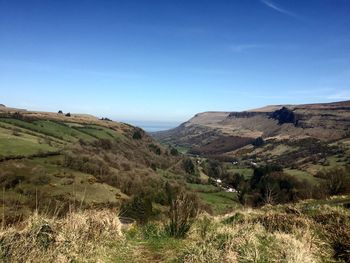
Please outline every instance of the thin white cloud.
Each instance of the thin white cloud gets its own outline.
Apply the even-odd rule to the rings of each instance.
[[[283,8],[269,0],[260,0],[263,4],[272,9],[283,14],[287,15],[296,19],[297,19],[301,20],[302,18],[298,15],[294,13]]]
[[[327,95],[327,99],[336,100],[350,100],[350,91],[339,91],[335,93],[328,96]]]

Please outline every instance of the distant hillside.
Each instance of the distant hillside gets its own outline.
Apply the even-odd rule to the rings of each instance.
[[[163,143],[172,145],[188,152],[201,155],[214,156],[257,158],[262,160],[292,163],[297,162],[305,162],[306,157],[315,159],[324,163],[329,162],[328,157],[333,156],[338,152],[347,149],[350,136],[350,101],[343,102],[297,105],[275,105],[239,112],[207,112],[196,114],[193,118],[174,129],[153,133],[152,136]],[[252,145],[256,139],[261,137],[266,143],[260,149]],[[336,150],[335,142],[339,141],[342,146]],[[295,159],[290,160],[294,155]],[[294,150],[295,155],[291,154]]]
[[[202,146],[222,136],[237,136],[255,138],[261,136],[265,138],[291,138],[296,139],[305,137],[309,137],[324,140],[337,140],[349,136],[350,118],[350,101],[343,102],[316,104],[294,105],[283,105],[267,106],[262,108],[238,112],[206,112],[197,114],[193,118],[174,129],[153,133],[154,137],[163,142],[172,142],[179,145],[191,147],[196,146]],[[291,120],[284,119],[286,114],[290,114],[295,119]],[[282,108],[284,112],[279,112]]]

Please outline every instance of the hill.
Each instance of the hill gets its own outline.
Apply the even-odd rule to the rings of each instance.
[[[332,103],[295,105],[276,105],[239,112],[206,112],[197,114],[190,120],[171,130],[154,133],[151,135],[162,143],[175,146],[190,153],[208,156],[222,156],[234,158],[243,156],[251,158],[254,156],[265,161],[278,160],[282,162],[287,159],[292,160],[292,163],[302,162],[307,163],[303,159],[308,154],[314,156],[314,162],[330,163],[334,161],[335,155],[342,152],[349,153],[350,131],[350,101]],[[264,143],[261,148],[252,145],[257,138],[263,139]],[[292,153],[299,155],[294,158],[286,158]]]
[[[254,139],[260,136],[267,139],[299,139],[307,137],[328,141],[333,140],[338,140],[349,136],[350,118],[350,101],[320,104],[290,105],[281,105],[267,106],[262,108],[249,110],[241,112],[206,112],[197,114],[193,118],[174,129],[170,130],[153,133],[154,137],[164,142],[171,142],[183,146],[189,147],[206,145],[207,143],[223,136],[225,137],[234,136],[252,138]]]
[[[105,118],[99,119],[93,116],[82,114],[69,114],[31,111],[0,106],[0,186],[3,192],[3,203],[2,212],[5,216],[0,220],[5,224],[11,224],[27,217],[34,209],[51,214],[63,215],[74,207],[86,208],[107,207],[115,207],[119,209],[124,203],[131,202],[135,196],[143,195],[148,196],[151,202],[159,203],[167,181],[174,179],[182,181],[187,175],[181,164],[182,156],[171,154],[169,148],[165,148],[157,143],[141,129],[130,125],[111,121]]]

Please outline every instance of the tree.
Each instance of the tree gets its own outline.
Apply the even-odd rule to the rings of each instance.
[[[143,194],[133,196],[132,200],[122,206],[122,215],[128,217],[132,218],[136,220],[140,223],[146,223],[153,213],[152,201],[150,197]]]
[[[350,172],[340,168],[336,168],[325,172],[318,173],[318,177],[325,179],[323,186],[330,195],[344,194],[350,192]]]
[[[170,151],[170,154],[173,156],[178,156],[179,154],[178,150],[177,149],[172,147]]]
[[[63,114],[63,112],[64,111],[60,110],[59,109],[58,114]]]
[[[248,186],[246,182],[242,181],[238,186],[237,189],[238,193],[237,191],[237,196],[240,203],[244,205],[246,204],[246,195],[248,191]]]
[[[191,159],[189,158],[185,159],[183,162],[183,166],[186,172],[187,173],[193,175],[195,174],[195,167]]]
[[[227,174],[224,178],[225,183],[232,186],[237,189],[240,184],[244,181],[244,176],[238,173],[227,173]]]
[[[207,173],[210,177],[219,178],[217,177],[222,177],[223,171],[223,169],[220,162],[216,160],[210,160],[208,163],[208,169]]]
[[[72,114],[68,113],[64,116],[69,117],[71,117],[71,115]]]
[[[264,145],[265,142],[262,137],[259,137],[255,139],[252,143],[252,145],[256,147],[260,147],[260,146]]]
[[[270,205],[274,204],[277,194],[275,190],[275,188],[272,183],[267,183],[264,188],[265,188],[264,191],[263,196],[263,200],[265,204],[270,204]]]

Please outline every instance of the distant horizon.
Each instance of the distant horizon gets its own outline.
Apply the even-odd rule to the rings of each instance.
[[[180,1],[140,0],[130,1],[82,0],[70,1],[4,0],[0,2],[0,100],[21,108],[40,109],[50,111],[63,110],[121,119],[155,120],[168,122],[183,122],[199,112],[210,111],[240,111],[267,105],[286,104],[324,103],[350,99],[350,2],[342,0],[311,0],[307,1],[257,0]]]

